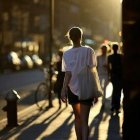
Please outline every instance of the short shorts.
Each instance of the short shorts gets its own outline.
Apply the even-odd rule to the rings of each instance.
[[[69,87],[68,90],[68,100],[69,104],[73,105],[79,103],[87,105],[92,106],[93,102],[93,99],[83,100],[79,100],[77,95],[73,94],[70,89]]]

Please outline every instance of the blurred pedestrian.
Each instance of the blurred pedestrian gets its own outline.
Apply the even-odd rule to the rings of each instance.
[[[59,108],[61,108],[61,92],[63,84],[64,77],[65,73],[61,71],[63,70],[61,70],[62,68],[62,59],[63,53],[64,52],[60,51],[58,53],[58,61],[56,63],[56,68],[55,69],[58,73],[56,77],[57,80],[56,81],[54,85],[54,91],[57,95],[58,98]],[[67,102],[66,105],[67,107]]]
[[[78,72],[80,72],[85,64],[86,64],[90,67],[96,67],[97,64],[94,50],[90,47],[86,47],[81,44],[83,32],[79,27],[74,27],[69,30],[67,35],[70,40],[71,42],[72,40],[72,48],[64,52],[63,58],[62,61],[62,71],[65,71],[65,76],[62,90],[61,94],[61,98],[63,102],[67,102],[67,96],[68,98],[69,104],[72,106],[75,118],[75,128],[77,139],[78,140],[88,140],[89,134],[89,129],[88,122],[90,110],[92,103],[94,99],[83,100],[79,100],[78,98],[79,92],[78,78],[77,76]],[[88,55],[87,53],[88,51]]]
[[[105,104],[106,91],[106,88],[108,84],[109,81],[108,76],[108,69],[107,54],[107,50],[108,48],[106,44],[102,44],[100,50],[101,48],[101,56],[100,54],[97,58],[97,68],[98,72],[101,85],[101,86],[103,90],[102,106],[103,108]]]
[[[120,102],[121,98],[122,84],[122,54],[119,54],[118,51],[119,47],[118,44],[114,44],[112,45],[113,53],[113,54],[108,56],[108,60],[109,72],[110,79],[112,83],[113,87],[112,98],[111,106],[111,110],[112,112],[116,111],[114,112],[119,113],[120,111]]]

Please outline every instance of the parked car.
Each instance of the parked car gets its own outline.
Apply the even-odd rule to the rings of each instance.
[[[23,55],[21,58],[21,65],[22,69],[29,69],[33,68],[33,64],[34,65],[32,60],[30,56],[28,55]]]
[[[8,66],[7,67],[13,70],[20,70],[21,62],[21,61],[17,53],[13,51],[12,51],[8,53],[7,60],[7,64]]]
[[[42,66],[43,62],[41,58],[36,54],[33,54],[31,57],[31,58],[33,62],[35,67],[39,67]]]

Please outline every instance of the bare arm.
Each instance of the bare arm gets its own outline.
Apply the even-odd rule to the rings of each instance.
[[[71,73],[72,72],[69,71],[65,72],[65,75],[62,89],[61,94],[61,99],[63,102],[67,102],[67,88],[71,78]]]

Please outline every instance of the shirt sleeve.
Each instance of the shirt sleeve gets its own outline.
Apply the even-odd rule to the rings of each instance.
[[[97,60],[96,55],[93,49],[91,48],[90,48],[86,51],[88,51],[88,55],[87,64],[89,67],[96,67],[97,65]]]
[[[71,71],[71,66],[70,68],[68,56],[66,56],[65,52],[62,58],[62,72]]]

